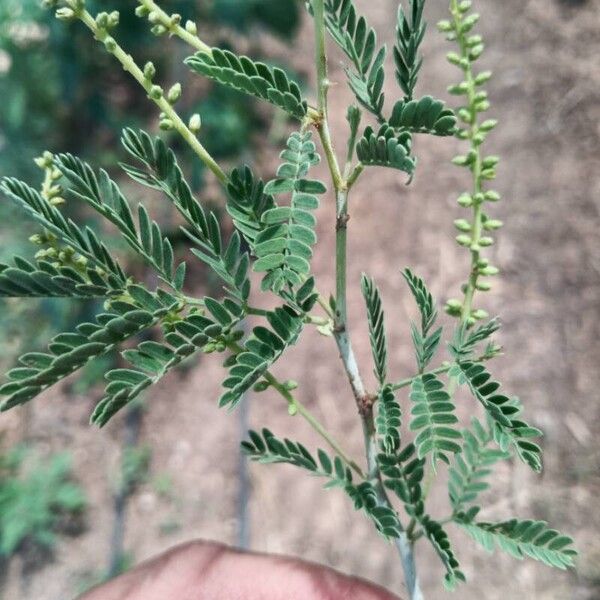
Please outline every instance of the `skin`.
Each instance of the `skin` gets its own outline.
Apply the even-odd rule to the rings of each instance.
[[[85,594],[78,600],[401,600],[378,586],[356,578],[343,575],[331,569],[291,558],[245,553],[220,545],[201,542],[191,542],[172,549],[161,555],[146,562],[129,572]]]

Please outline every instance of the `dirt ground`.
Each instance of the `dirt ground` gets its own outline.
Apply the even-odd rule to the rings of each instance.
[[[488,87],[494,115],[502,124],[489,140],[490,152],[503,157],[497,187],[504,197],[493,213],[507,224],[490,254],[503,271],[492,292],[478,303],[503,319],[500,340],[507,354],[493,363],[494,373],[525,402],[529,419],[544,430],[545,472],[539,477],[518,465],[501,468],[485,514],[493,518],[516,515],[546,519],[575,537],[581,554],[578,573],[561,573],[537,564],[479,553],[471,541],[450,530],[470,583],[456,592],[462,600],[482,599],[591,600],[600,598],[600,397],[599,344],[600,276],[600,0],[579,3],[550,0],[480,0],[481,25],[488,47],[481,64],[496,74]],[[126,520],[125,543],[136,562],[183,540],[198,537],[236,544],[239,538],[239,418],[216,408],[222,371],[216,359],[208,358],[188,373],[174,373],[148,395],[141,439],[152,449],[153,482],[141,487],[131,500]],[[448,163],[461,144],[454,140],[423,139],[418,142],[419,167],[414,183],[406,188],[402,174],[380,170],[363,177],[351,199],[349,288],[351,325],[360,362],[368,366],[368,341],[359,286],[360,272],[368,272],[380,284],[388,313],[391,371],[397,379],[410,375],[413,368],[407,320],[414,310],[399,271],[407,264],[425,278],[440,301],[457,294],[467,270],[468,254],[454,243],[452,221],[463,214],[454,200],[467,184],[463,172]],[[250,466],[249,539],[251,549],[302,556],[378,582],[403,595],[402,575],[396,555],[353,510],[339,491],[322,492],[320,482],[284,466]],[[13,560],[3,586],[5,599],[63,600],[72,597],[87,574],[105,569],[113,516],[111,473],[118,465],[122,418],[101,433],[87,426],[88,414],[101,389],[86,397],[66,397],[53,390],[36,402],[31,431],[41,448],[69,448],[74,454],[77,475],[90,498],[86,533],[60,543],[52,563],[24,576],[20,560]],[[278,375],[300,381],[299,396],[357,457],[362,455],[362,439],[357,415],[332,342],[310,332],[275,370]],[[431,33],[427,41],[420,91],[442,95],[458,74],[443,59],[450,46],[432,27],[445,14],[446,0],[430,0],[428,9]],[[266,393],[249,400],[249,423],[314,444],[318,442],[302,420],[291,418],[277,396]],[[333,289],[333,201],[329,197],[320,210],[320,242],[314,264],[321,291]],[[397,0],[364,0],[357,3],[391,45]],[[335,109],[350,101],[337,54],[330,75],[337,84],[331,93],[333,130],[338,139],[346,137],[345,111]],[[418,559],[426,598],[444,599],[440,583],[442,568],[425,547]],[[295,61],[305,71],[312,46],[310,28],[306,22]],[[434,514],[443,512],[445,487],[441,481],[434,491]],[[18,427],[18,416],[1,417],[7,429]],[[461,398],[458,409],[466,418],[473,405]],[[168,491],[155,483],[160,474],[168,474]],[[273,157],[263,157],[266,175],[273,171]],[[390,99],[397,93],[391,75],[387,82]]]

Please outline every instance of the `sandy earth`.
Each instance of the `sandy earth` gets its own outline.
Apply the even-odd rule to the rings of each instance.
[[[523,398],[531,421],[545,430],[545,472],[538,478],[519,465],[500,468],[495,490],[488,495],[490,518],[518,515],[547,519],[577,538],[581,556],[578,575],[553,571],[531,562],[518,563],[502,555],[484,556],[455,530],[450,531],[470,582],[458,592],[462,600],[523,598],[545,600],[591,600],[600,596],[599,492],[600,374],[597,367],[600,296],[600,250],[598,222],[600,203],[600,64],[600,1],[592,0],[575,9],[550,0],[479,0],[488,50],[481,64],[497,73],[489,87],[493,111],[503,124],[490,139],[489,150],[503,159],[497,186],[505,198],[494,214],[507,223],[490,254],[503,271],[492,292],[479,301],[492,314],[501,314],[504,325],[499,339],[508,353],[492,366],[507,388]],[[380,169],[360,181],[351,200],[349,310],[357,353],[368,376],[368,342],[359,285],[362,270],[378,279],[387,306],[392,374],[399,379],[413,373],[407,318],[415,313],[399,272],[407,264],[424,277],[440,301],[456,294],[467,269],[468,254],[453,242],[452,220],[463,215],[454,200],[468,181],[449,161],[461,144],[453,140],[421,139],[418,147],[419,169],[413,185],[406,187],[402,175]],[[238,419],[215,408],[222,370],[212,356],[188,374],[174,373],[149,394],[141,438],[153,449],[152,473],[170,475],[171,493],[162,495],[152,483],[139,488],[127,512],[126,548],[139,561],[177,542],[198,536],[233,543],[238,539],[237,507]],[[318,481],[284,466],[251,466],[250,543],[252,549],[302,556],[374,580],[402,594],[402,576],[396,555],[353,510],[339,491],[323,492]],[[100,434],[86,425],[95,397],[69,397],[53,391],[36,403],[32,431],[41,448],[70,448],[74,454],[77,474],[90,498],[87,533],[60,543],[52,563],[23,578],[19,559],[12,562],[4,585],[5,599],[61,600],[72,597],[86,572],[101,570],[106,564],[112,515],[110,472],[117,466],[122,419]],[[360,426],[333,344],[311,331],[274,371],[302,382],[298,395],[357,458],[362,455]],[[250,400],[250,422],[314,445],[318,442],[302,420],[290,418],[277,396],[266,393]],[[443,60],[450,46],[435,33],[428,38],[420,91],[441,95],[457,75]],[[314,264],[321,291],[332,290],[333,214],[331,197],[320,210],[320,242]],[[332,116],[334,136],[345,136],[344,111],[334,109],[350,100],[337,59],[332,61]],[[374,26],[391,42],[395,0],[358,1]],[[425,547],[418,554],[426,598],[445,598],[440,583],[442,569],[431,552]],[[305,26],[295,62],[302,69],[311,49],[310,27]],[[441,480],[433,494],[434,514],[443,515],[445,487]],[[444,16],[446,1],[430,1],[430,23]],[[458,411],[468,418],[474,404],[461,396]],[[8,429],[18,427],[18,416],[2,417]],[[388,77],[389,98],[396,94],[393,77]]]

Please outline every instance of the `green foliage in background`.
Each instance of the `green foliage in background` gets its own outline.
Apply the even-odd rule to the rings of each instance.
[[[223,353],[224,380],[219,405],[233,410],[249,391],[274,390],[283,400],[291,417],[304,418],[329,448],[312,451],[298,441],[281,438],[267,428],[251,433],[241,449],[259,463],[287,463],[323,479],[326,487],[341,490],[399,552],[410,600],[422,600],[413,547],[428,542],[440,560],[445,588],[453,589],[466,579],[451,539],[451,526],[465,531],[486,551],[498,548],[517,558],[529,557],[562,570],[574,565],[573,541],[544,522],[512,517],[494,521],[480,516],[484,509],[481,495],[494,481],[492,467],[501,460],[518,460],[538,474],[542,467],[539,429],[525,420],[522,403],[494,380],[487,364],[501,352],[493,338],[500,323],[474,304],[498,270],[485,255],[502,223],[490,213],[500,194],[490,188],[499,158],[485,153],[485,141],[497,122],[482,117],[491,108],[484,86],[492,74],[477,68],[485,44],[473,30],[478,20],[469,0],[450,1],[450,19],[438,25],[456,48],[447,59],[460,70],[460,81],[447,91],[460,99],[456,111],[429,93],[420,95],[418,77],[423,67],[424,0],[410,0],[398,10],[393,58],[397,94],[392,108],[384,95],[386,49],[350,0],[313,0],[305,4],[314,21],[316,94],[305,89],[283,68],[204,42],[196,24],[177,13],[167,13],[153,0],[139,0],[135,12],[157,37],[174,36],[191,46],[192,54],[183,60],[193,73],[233,91],[261,100],[291,117],[294,127],[281,151],[279,168],[263,179],[253,167],[222,165],[208,148],[200,114],[181,112],[183,87],[180,82],[165,83],[155,63],[140,64],[120,43],[118,11],[95,13],[84,0],[44,0],[60,20],[85,26],[109,56],[139,84],[157,111],[160,128],[188,146],[220,190],[232,223],[222,224],[213,208],[195,194],[186,176],[186,164],[171,144],[136,127],[123,130],[122,170],[138,185],[158,191],[178,214],[190,255],[176,254],[170,233],[111,175],[70,154],[44,155],[45,183],[40,190],[13,177],[2,178],[0,189],[41,228],[36,241],[42,247],[33,261],[16,256],[0,266],[0,293],[9,297],[102,298],[104,309],[50,340],[45,351],[24,353],[0,390],[2,411],[26,404],[44,390],[102,356],[118,349],[125,365],[107,371],[105,391],[90,420],[103,428],[124,408],[190,356]],[[468,249],[469,269],[461,298],[448,300],[445,312],[457,319],[448,336],[438,323],[438,306],[425,281],[409,269],[402,272],[419,318],[409,326],[417,366],[408,379],[395,380],[388,365],[389,343],[383,298],[374,280],[366,275],[361,281],[377,385],[368,390],[356,360],[347,315],[347,244],[353,187],[358,180],[376,176],[376,168],[391,168],[411,179],[418,170],[418,137],[458,137],[467,149],[452,161],[464,170],[466,190],[457,199],[469,217],[455,220],[458,244]],[[312,326],[335,341],[364,431],[366,459],[361,465],[297,398],[295,381],[280,381],[270,370]],[[348,61],[347,81],[357,103],[347,108],[349,132],[343,163],[339,162],[330,131],[327,33]],[[328,298],[319,291],[310,265],[317,239],[316,209],[322,204],[336,214],[335,291]],[[140,279],[83,220],[66,217],[63,197],[94,212],[114,226],[124,242],[155,274],[156,287]],[[223,285],[219,297],[194,295],[186,274],[195,261],[202,262]],[[448,515],[435,516],[428,501],[432,485],[448,472]],[[455,409],[458,390],[470,398],[480,417],[462,425]],[[329,186],[313,176],[322,154],[329,170]],[[258,322],[248,333],[243,322],[252,315]],[[153,340],[136,338],[149,330],[159,333]],[[442,361],[438,358],[445,346],[449,352]]]
[[[299,3],[295,0],[246,0],[242,3],[238,0],[216,0],[201,7],[199,17],[203,20],[207,18],[211,18],[228,26],[232,26],[242,32],[247,32],[253,26],[258,25],[276,33],[282,37],[287,38],[295,33],[300,24],[301,11]]]
[[[86,501],[82,490],[71,478],[71,462],[68,454],[56,454],[44,460],[34,456],[22,447],[17,447],[6,453],[0,455],[0,555],[7,556],[17,551],[25,541],[51,549],[56,543],[58,527],[64,519],[71,518],[80,514],[84,510]]]

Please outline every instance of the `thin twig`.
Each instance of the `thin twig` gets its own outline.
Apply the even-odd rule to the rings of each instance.
[[[78,17],[92,32],[98,41],[103,42],[108,52],[112,54],[120,63],[125,71],[129,72],[145,90],[151,99],[173,124],[174,129],[180,134],[200,159],[214,174],[223,185],[229,178],[184,122],[168,101],[163,95],[155,98],[151,94],[153,86],[152,82],[144,76],[144,73],[134,60],[130,54],[126,53],[123,49],[106,30],[98,27],[95,20],[87,10],[81,10]]]

